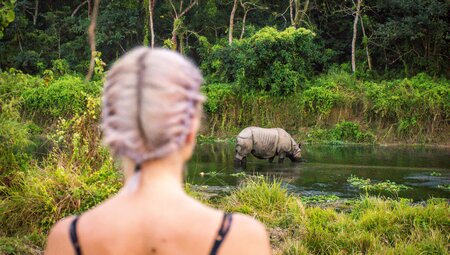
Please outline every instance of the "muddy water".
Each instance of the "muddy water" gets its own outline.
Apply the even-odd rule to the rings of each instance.
[[[291,191],[305,196],[318,195],[336,195],[343,198],[356,197],[360,195],[359,191],[347,183],[347,179],[352,175],[363,178],[369,178],[374,181],[382,181],[389,180],[408,186],[412,189],[400,192],[399,196],[420,200],[424,200],[431,197],[439,197],[450,198],[450,192],[438,186],[448,186],[450,182],[450,148],[444,148],[409,146],[329,146],[303,145],[303,155],[307,163],[292,163],[288,160],[281,164],[272,163],[249,156],[246,169],[235,169],[233,164],[234,152],[234,145],[225,143],[198,145],[188,168],[187,181],[200,186],[211,191],[217,191],[226,190],[240,183],[243,174],[235,175],[241,171],[248,175],[260,174],[283,179],[283,185]]]

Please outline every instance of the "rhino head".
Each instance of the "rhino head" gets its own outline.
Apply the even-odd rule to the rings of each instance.
[[[298,144],[291,138],[291,150],[287,155],[288,158],[292,160],[290,161],[297,162],[302,162],[303,160],[301,153],[301,146]]]

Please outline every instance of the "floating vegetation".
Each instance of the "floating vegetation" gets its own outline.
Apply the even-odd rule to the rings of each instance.
[[[245,177],[248,175],[244,172],[236,172],[238,173],[234,173],[230,174],[230,176],[235,177]]]
[[[433,171],[430,175],[431,176],[437,177],[442,176],[442,174],[438,172]]]
[[[438,185],[437,187],[440,189],[447,190],[445,191],[450,191],[450,184],[446,185]]]
[[[388,180],[374,183],[369,179],[365,179],[361,178],[352,175],[346,180],[349,184],[361,190],[365,191],[366,195],[370,194],[381,195],[392,195],[396,197],[400,191],[410,189],[410,187],[402,184],[398,184],[392,181]]]
[[[215,171],[210,171],[212,172],[202,172],[198,173],[201,174],[199,175],[203,177],[204,176],[214,177],[221,176],[225,175],[225,173],[223,173]]]
[[[301,201],[307,204],[318,203],[334,202],[340,199],[340,197],[335,195],[316,195],[312,196],[303,196],[301,197]]]

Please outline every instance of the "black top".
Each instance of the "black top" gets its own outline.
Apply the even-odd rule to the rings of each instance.
[[[232,220],[232,214],[230,213],[224,213],[220,228],[215,239],[213,246],[211,250],[210,255],[216,255],[222,243],[226,237],[231,226]],[[76,228],[77,230],[77,223],[79,218],[77,215],[71,223],[69,229],[70,239],[75,251],[75,255],[82,255],[81,248],[79,243]]]

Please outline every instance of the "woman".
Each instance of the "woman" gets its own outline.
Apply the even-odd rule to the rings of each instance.
[[[103,93],[102,125],[105,143],[109,146],[113,154],[121,160],[126,180],[123,188],[117,195],[78,217],[68,217],[58,222],[51,230],[45,254],[137,254],[205,254],[255,254],[262,255],[271,253],[267,233],[263,225],[250,217],[238,214],[228,214],[206,206],[193,199],[186,194],[183,187],[183,171],[193,152],[196,134],[199,127],[203,96],[198,92],[203,79],[197,67],[176,52],[160,49],[150,49],[141,47],[130,52],[117,61],[108,74]]]

